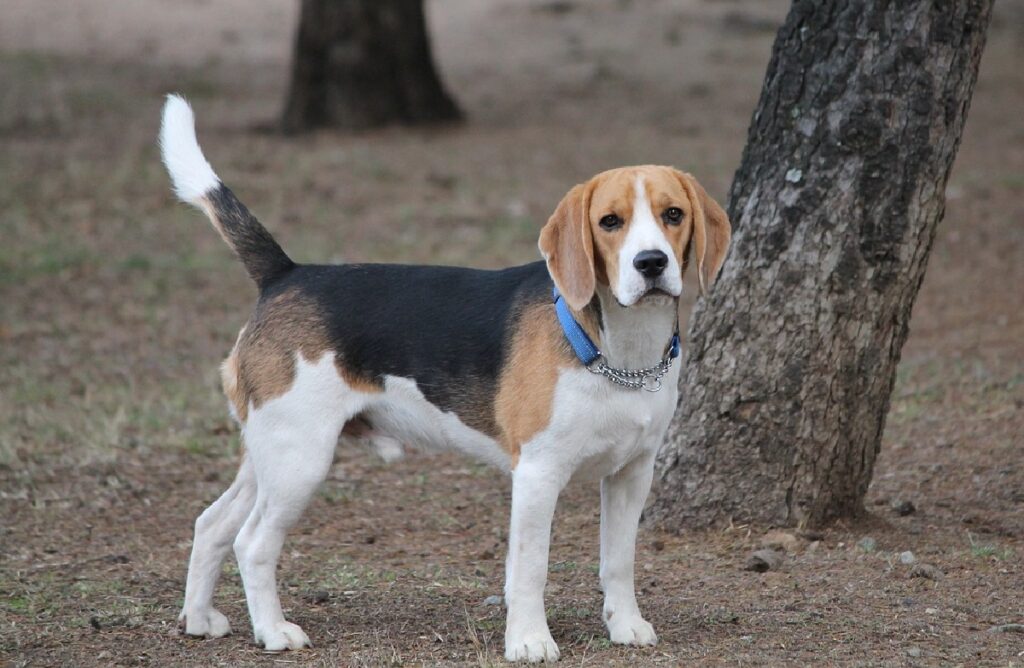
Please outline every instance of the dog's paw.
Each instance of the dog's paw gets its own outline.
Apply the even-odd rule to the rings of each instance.
[[[617,615],[612,617],[608,622],[611,643],[644,646],[654,646],[657,642],[657,636],[651,624],[638,614],[633,616]]]
[[[559,660],[560,652],[549,631],[545,629],[543,632],[536,632],[527,634],[520,638],[511,639],[506,638],[505,656],[506,660],[514,662],[527,662],[534,663],[543,661],[552,662]]]
[[[305,632],[298,625],[285,621],[280,621],[264,629],[257,629],[255,634],[257,643],[261,645],[267,652],[278,652],[286,650],[294,650],[312,647],[312,644]]]
[[[232,632],[227,617],[215,609],[211,608],[205,611],[199,611],[188,613],[183,612],[179,617],[179,626],[186,635],[208,638],[217,638],[227,636]]]

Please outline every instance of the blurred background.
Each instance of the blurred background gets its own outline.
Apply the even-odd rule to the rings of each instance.
[[[722,202],[739,160],[774,38],[789,4],[780,0],[436,0],[425,4],[436,72],[465,117],[452,125],[281,133],[291,74],[300,3],[275,0],[0,0],[0,653],[20,662],[92,664],[269,661],[249,644],[241,590],[232,562],[222,597],[237,634],[224,642],[188,642],[173,636],[194,517],[228,484],[237,463],[238,438],[220,390],[218,370],[256,295],[245,273],[201,215],[174,201],[155,144],[162,98],[168,91],[185,94],[197,112],[199,140],[215,169],[299,262],[388,261],[497,267],[537,259],[536,234],[566,190],[600,170],[632,163],[665,163],[690,171]],[[642,537],[641,560],[655,565],[643,586],[663,655],[607,648],[596,595],[596,507],[592,489],[568,494],[553,540],[552,627],[561,645],[593,665],[664,660],[776,661],[815,656],[826,634],[836,661],[890,657],[893,642],[941,660],[1007,659],[1008,639],[970,632],[1021,614],[1024,388],[1024,118],[1024,7],[998,2],[965,135],[947,193],[947,210],[917,304],[869,501],[883,509],[909,495],[929,512],[869,530],[894,549],[937,535],[931,547],[972,574],[943,595],[932,581],[886,580],[885,560],[849,550],[858,538],[843,527],[823,538],[828,556],[807,555],[801,577],[819,584],[814,594],[796,595],[792,572],[752,585],[735,576],[749,532]],[[508,485],[499,475],[455,458],[413,459],[386,468],[361,453],[339,453],[339,463],[284,559],[286,606],[324,648],[298,655],[302,661],[352,664],[498,660],[503,610],[476,604],[501,588]],[[909,623],[862,629],[863,609],[898,611]],[[798,598],[792,610],[761,605],[764,596]],[[778,643],[758,640],[779,627]]]

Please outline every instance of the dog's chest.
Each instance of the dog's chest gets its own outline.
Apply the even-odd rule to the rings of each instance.
[[[678,368],[674,368],[664,377],[662,390],[655,392],[622,388],[601,377],[582,369],[562,375],[556,395],[549,447],[555,447],[562,453],[564,465],[569,466],[571,478],[585,480],[598,479],[613,473],[638,457],[654,453],[661,445],[677,401]]]

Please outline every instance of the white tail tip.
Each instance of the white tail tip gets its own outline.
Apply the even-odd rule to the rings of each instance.
[[[169,94],[163,109],[159,141],[163,162],[171,177],[175,194],[184,201],[195,204],[202,196],[218,187],[220,180],[204,156],[196,138],[193,112],[187,101],[179,95]]]

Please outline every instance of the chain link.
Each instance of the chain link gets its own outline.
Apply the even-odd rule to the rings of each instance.
[[[649,392],[658,392],[663,386],[661,379],[667,374],[673,364],[673,358],[667,354],[659,363],[647,368],[634,370],[628,369],[617,369],[609,366],[603,361],[603,357],[599,357],[597,363],[586,367],[591,373],[605,376],[612,382],[626,388],[636,390],[642,389]]]

